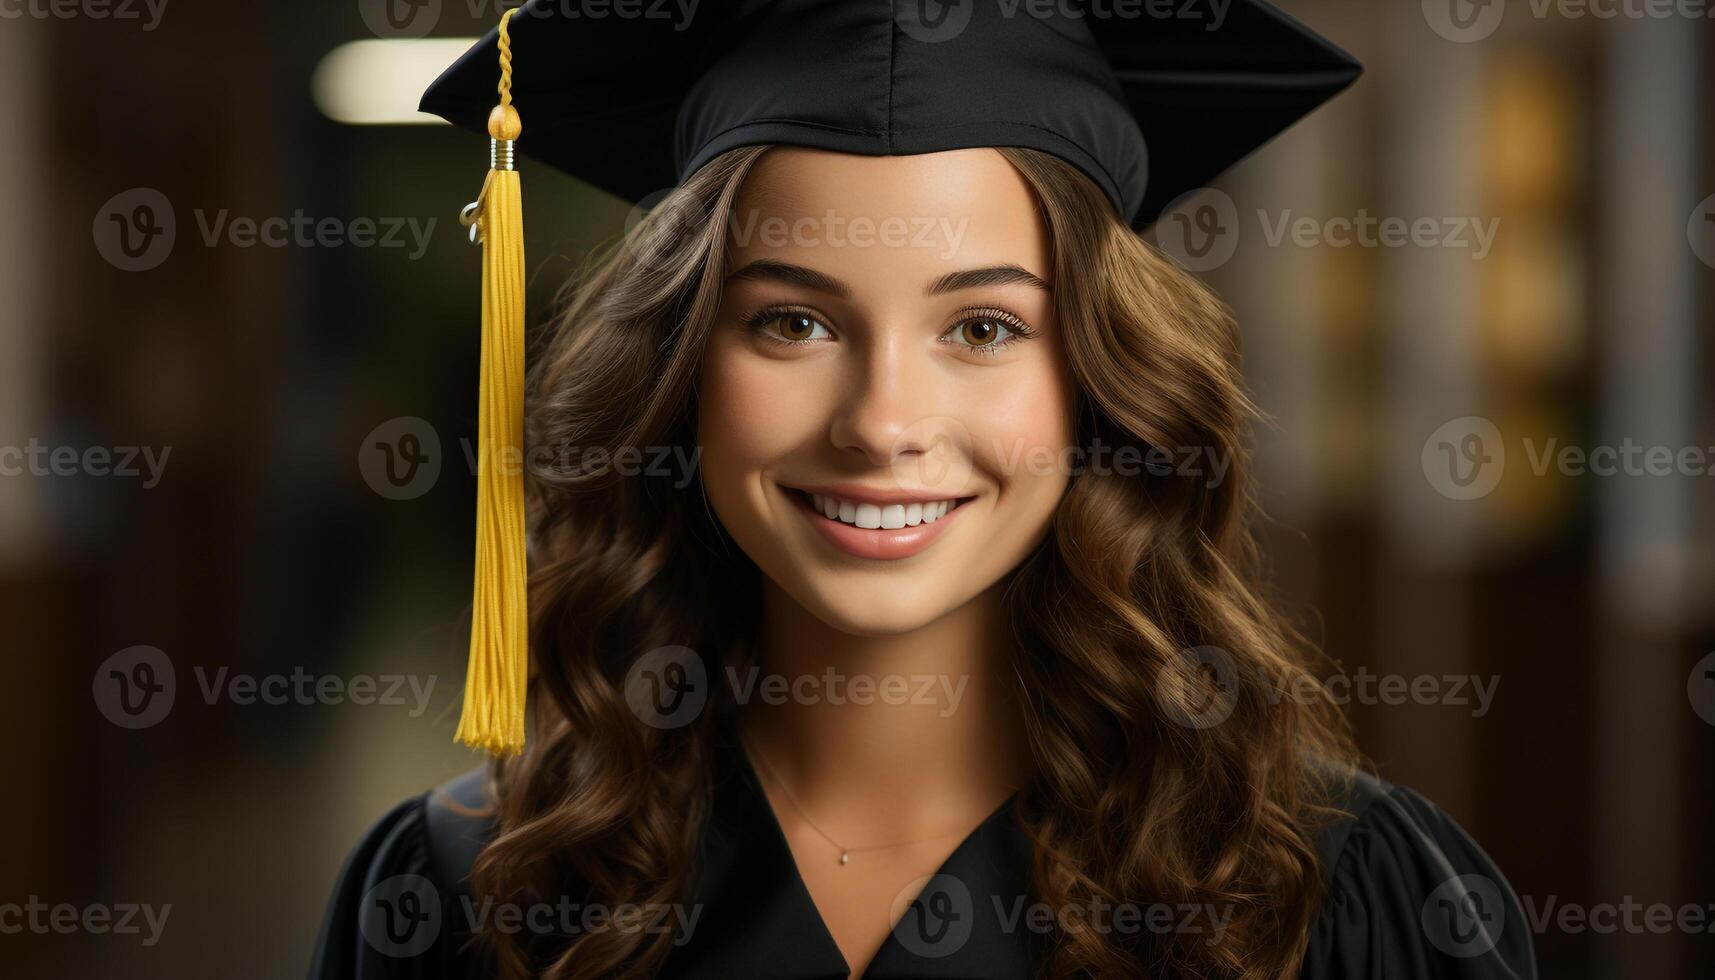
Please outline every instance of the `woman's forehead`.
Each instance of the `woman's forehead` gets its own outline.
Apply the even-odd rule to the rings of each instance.
[[[1047,231],[1032,187],[999,151],[984,147],[912,155],[870,156],[795,147],[775,147],[758,159],[742,185],[728,229],[729,249],[736,259],[819,256],[825,261],[879,265],[908,263],[920,268],[1005,262],[1021,265],[1045,279],[1050,277]]]

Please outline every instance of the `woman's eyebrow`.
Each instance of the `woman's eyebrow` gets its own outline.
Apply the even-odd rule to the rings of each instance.
[[[807,267],[773,260],[757,260],[749,263],[729,275],[727,281],[740,280],[775,281],[804,286],[841,298],[849,298],[850,288],[839,279]]]
[[[932,295],[970,288],[1014,284],[1022,284],[1046,291],[1050,288],[1047,282],[1019,265],[1004,265],[957,271],[941,276],[925,288],[925,295]]]

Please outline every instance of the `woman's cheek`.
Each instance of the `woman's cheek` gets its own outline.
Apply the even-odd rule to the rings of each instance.
[[[703,378],[700,400],[700,441],[708,463],[723,472],[756,471],[783,457],[807,438],[818,416],[814,393],[822,386],[804,383],[802,365],[791,361],[771,359],[745,350],[730,340],[713,350]]]
[[[1066,384],[1049,363],[1027,376],[1014,378],[1004,392],[995,392],[982,400],[990,409],[968,415],[965,420],[973,435],[973,449],[978,467],[992,473],[1003,489],[1022,490],[1028,484],[1045,492],[1058,492],[1056,487],[1070,476],[1063,471],[1063,454],[1073,437]]]

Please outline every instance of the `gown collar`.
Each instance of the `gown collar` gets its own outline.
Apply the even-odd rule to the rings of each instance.
[[[741,745],[729,728],[716,741],[712,804],[688,900],[699,917],[684,944],[672,950],[661,975],[679,980],[740,976],[760,980],[805,980],[849,977],[849,970],[801,878],[783,832]],[[864,975],[867,980],[1032,977],[1039,953],[1029,911],[1033,854],[1030,840],[1014,819],[1010,798],[964,839],[927,883],[878,951]]]

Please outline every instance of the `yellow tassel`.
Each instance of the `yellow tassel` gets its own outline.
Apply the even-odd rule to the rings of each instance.
[[[514,8],[500,19],[500,102],[490,114],[491,165],[478,200],[465,212],[483,246],[483,290],[480,386],[476,552],[471,641],[463,709],[455,739],[498,756],[517,754],[524,746],[527,679],[527,583],[523,465],[524,339],[524,263],[520,180],[514,165],[513,142],[521,133],[521,122],[511,103],[511,53],[507,25]]]

